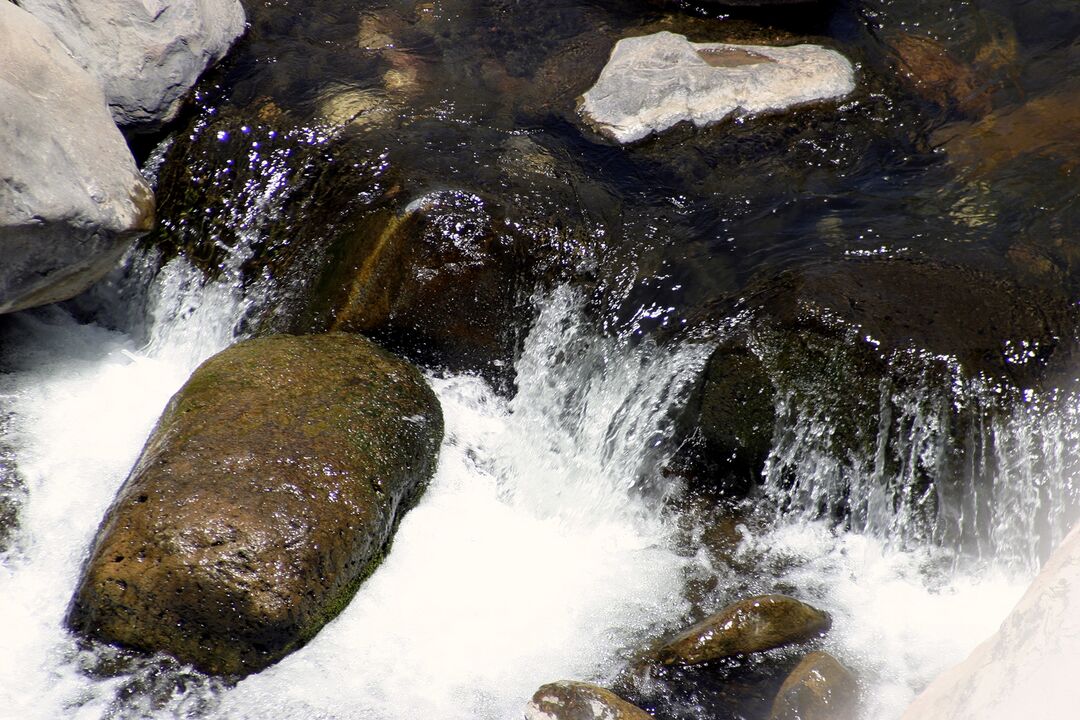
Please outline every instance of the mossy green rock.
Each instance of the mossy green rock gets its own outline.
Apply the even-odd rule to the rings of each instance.
[[[773,704],[769,720],[853,720],[857,714],[858,685],[855,676],[829,653],[814,652],[807,655],[785,680]]]
[[[803,642],[822,635],[832,626],[829,614],[791,597],[773,594],[748,598],[731,605],[683,631],[660,647],[654,658],[664,665],[693,665]]]
[[[401,515],[419,498],[433,472],[444,425],[438,400],[416,368],[358,336],[338,333],[318,336],[274,336],[239,343],[206,361],[172,399],[101,526],[69,613],[69,626],[97,639],[150,651],[164,651],[209,673],[236,675],[257,671],[303,645],[342,609],[385,552]]]

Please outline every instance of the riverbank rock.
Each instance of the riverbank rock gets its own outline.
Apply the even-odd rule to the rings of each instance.
[[[442,414],[436,397],[416,369],[357,335],[333,334],[317,336],[275,336],[239,343],[203,363],[170,402],[132,472],[103,521],[67,618],[71,627],[94,638],[149,651],[165,651],[209,673],[245,674],[261,669],[304,644],[345,606],[358,586],[378,564],[403,513],[418,499],[432,474],[442,433]]]
[[[113,124],[97,81],[77,65],[45,25],[17,6],[3,1],[0,5],[0,144],[4,149],[4,160],[0,167],[0,312],[9,312],[68,299],[88,288],[112,269],[131,242],[151,228],[155,201],[119,131]]]
[[[780,111],[798,105],[841,98],[855,89],[854,71],[850,62],[836,51],[811,44],[782,47],[689,42],[684,36],[664,31],[650,35],[619,40],[595,85],[583,95],[578,109],[586,122],[599,132],[622,143],[630,143],[688,120],[699,128],[735,115],[750,115]]]
[[[945,46],[932,38],[908,33],[897,33],[887,41],[896,57],[896,65],[901,82],[914,94],[946,111],[951,111],[966,117],[979,118],[991,110],[991,89],[985,79],[980,77],[973,66],[962,63],[953,56]]]
[[[773,704],[769,720],[854,720],[856,716],[858,687],[855,677],[837,660],[825,652],[813,652],[806,656],[785,680]]]
[[[583,682],[569,681],[560,681],[542,686],[535,694],[525,710],[525,720],[651,720],[651,716],[644,711],[603,688]]]
[[[975,649],[967,659],[940,675],[908,708],[901,720],[954,720],[960,718],[977,718],[981,720],[1011,720],[1019,717],[1062,718],[1075,715],[1075,676],[1080,651],[1080,527],[1076,527],[1054,552],[1019,602],[1002,623],[998,631]]]
[[[205,69],[219,61],[245,29],[245,15],[240,0],[19,0],[18,4],[44,22],[89,72],[99,78],[116,122],[121,125],[158,125],[175,117],[185,96]]]
[[[791,597],[780,595],[764,595],[745,599],[729,606],[686,629],[664,644],[655,653],[655,658],[664,665],[694,665],[743,654],[752,653],[807,641],[828,632],[832,621],[828,614]]]

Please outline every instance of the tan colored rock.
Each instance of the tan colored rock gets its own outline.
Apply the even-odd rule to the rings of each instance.
[[[980,81],[975,68],[959,61],[939,42],[931,38],[907,33],[901,33],[890,38],[889,43],[897,57],[900,77],[914,93],[944,109],[952,109],[968,117],[981,117],[990,111],[990,88]]]
[[[261,669],[303,645],[341,610],[384,555],[401,515],[417,501],[433,472],[443,426],[438,400],[415,368],[360,336],[337,333],[317,336],[275,336],[239,343],[206,361],[170,402],[100,528],[69,613],[69,626],[94,638],[152,652],[161,650],[212,674],[245,674]]]
[[[1044,718],[1056,720],[1076,717],[1076,672],[1080,665],[1080,527],[1075,527],[1055,551],[1019,602],[994,634],[978,647],[963,662],[941,674],[907,709],[901,720],[1015,720],[1019,718]]]
[[[828,614],[791,597],[780,595],[764,595],[745,599],[729,606],[681,632],[655,652],[655,658],[665,665],[693,665],[738,655],[762,651],[806,641],[822,635],[831,627],[831,619]]]
[[[856,678],[837,660],[825,652],[813,652],[806,656],[789,675],[776,696],[770,714],[770,720],[854,720],[857,713],[858,688]]]
[[[525,720],[652,720],[651,716],[644,711],[605,689],[588,683],[572,681],[560,681],[542,686],[535,694],[525,710]]]

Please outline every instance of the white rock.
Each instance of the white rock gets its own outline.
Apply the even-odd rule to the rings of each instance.
[[[1046,718],[1054,720],[1077,717],[1076,679],[1080,666],[1080,530],[1074,529],[1056,550],[1020,601],[995,633],[960,664],[940,675],[915,701],[904,714],[902,720],[1015,720],[1019,718]]]
[[[80,67],[46,26],[16,5],[0,0],[0,160],[0,313],[63,300],[80,293],[110,270],[135,237],[149,229],[153,218],[153,197],[111,116],[97,80]]]
[[[700,128],[735,114],[748,115],[778,111],[810,102],[842,98],[855,88],[852,64],[835,50],[808,44],[785,47],[739,45],[719,43],[690,43],[684,36],[664,31],[652,35],[619,40],[595,85],[582,96],[579,111],[596,130],[622,143],[630,143],[688,120]]]
[[[178,111],[183,98],[206,68],[220,60],[245,27],[245,15],[239,0],[17,0],[21,6],[47,24],[81,64],[100,79],[116,122],[121,125],[156,124],[172,119]]]

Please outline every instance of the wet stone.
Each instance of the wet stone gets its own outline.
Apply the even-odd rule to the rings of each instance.
[[[207,360],[172,399],[99,530],[67,619],[71,627],[92,638],[150,652],[162,651],[211,674],[243,675],[263,668],[305,644],[342,609],[384,556],[400,518],[419,498],[434,471],[443,425],[439,402],[417,369],[359,336],[338,333],[318,336],[273,336],[239,343]]]
[[[791,597],[780,595],[764,595],[745,599],[729,606],[681,632],[663,645],[655,653],[655,659],[663,665],[694,665],[804,642],[823,635],[831,626],[831,619],[828,614]]]
[[[542,686],[535,694],[525,710],[525,720],[651,720],[651,716],[644,711],[605,689],[588,683],[572,681],[560,681]]]
[[[824,652],[813,652],[806,656],[786,679],[775,699],[769,718],[771,720],[852,720],[856,717],[857,705],[857,682],[851,672],[832,656]]]

